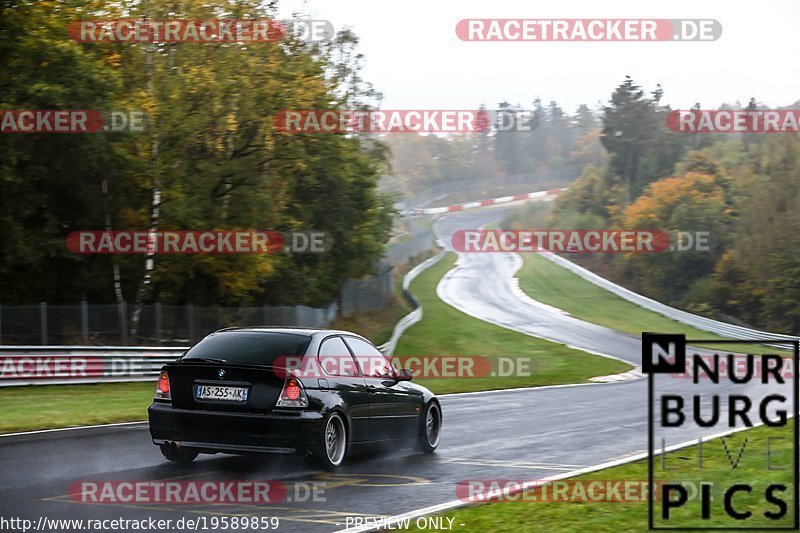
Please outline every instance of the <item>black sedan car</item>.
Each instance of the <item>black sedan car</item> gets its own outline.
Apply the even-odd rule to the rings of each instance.
[[[428,389],[410,382],[410,374],[398,370],[365,338],[345,331],[289,328],[254,328],[227,328],[210,334],[175,361],[162,368],[153,404],[149,409],[149,426],[153,441],[169,461],[190,462],[200,453],[301,452],[312,454],[328,467],[338,466],[353,447],[388,441],[403,441],[417,445],[424,452],[433,452],[438,445],[442,422],[442,412],[437,398]]]

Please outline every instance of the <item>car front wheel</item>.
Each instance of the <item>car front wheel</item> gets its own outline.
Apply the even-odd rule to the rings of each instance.
[[[421,426],[418,441],[419,448],[426,453],[432,453],[438,447],[441,430],[442,420],[441,408],[436,401],[429,402],[421,419]]]

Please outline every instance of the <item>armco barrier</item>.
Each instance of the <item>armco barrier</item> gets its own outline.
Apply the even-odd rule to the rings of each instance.
[[[674,308],[652,299],[648,298],[610,281],[564,258],[549,252],[542,252],[543,256],[556,264],[569,270],[588,281],[628,301],[672,319],[721,336],[736,339],[743,339],[756,340],[761,338],[795,340],[799,337],[761,331],[714,320]]]
[[[447,206],[427,208],[418,208],[411,210],[416,214],[421,215],[449,213],[454,212],[514,202],[523,202],[529,200],[551,200],[567,188],[560,188],[533,192],[469,202]]]
[[[111,382],[155,381],[162,366],[180,356],[188,348],[164,347],[101,347],[67,346],[1,346],[0,351],[0,387],[27,385],[54,385]]]

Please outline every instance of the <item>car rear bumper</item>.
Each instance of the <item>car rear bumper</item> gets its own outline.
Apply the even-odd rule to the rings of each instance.
[[[239,413],[204,410],[174,408],[170,403],[154,402],[148,410],[150,433],[155,444],[172,443],[211,452],[266,452],[279,453],[307,447],[321,441],[323,417],[320,412],[276,410],[268,414]]]

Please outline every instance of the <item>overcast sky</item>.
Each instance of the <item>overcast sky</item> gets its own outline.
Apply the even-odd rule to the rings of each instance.
[[[629,74],[649,92],[660,82],[665,90],[665,101],[678,110],[700,102],[704,108],[716,107],[723,102],[747,101],[752,95],[768,106],[786,106],[800,99],[800,68],[796,67],[800,49],[800,3],[796,0],[774,0],[740,3],[715,0],[674,0],[662,3],[621,0],[562,0],[555,2],[512,0],[402,0],[394,2],[375,0],[281,0],[280,11],[283,17],[296,10],[332,22],[336,30],[349,26],[361,39],[360,51],[367,57],[364,77],[385,94],[383,109],[473,109],[484,102],[491,110],[502,99],[528,107],[537,95],[545,102],[554,99],[569,113],[582,102],[593,106],[606,101],[614,88]],[[723,29],[721,38],[713,42],[463,42],[455,36],[455,24],[463,18],[711,18],[719,20]]]

